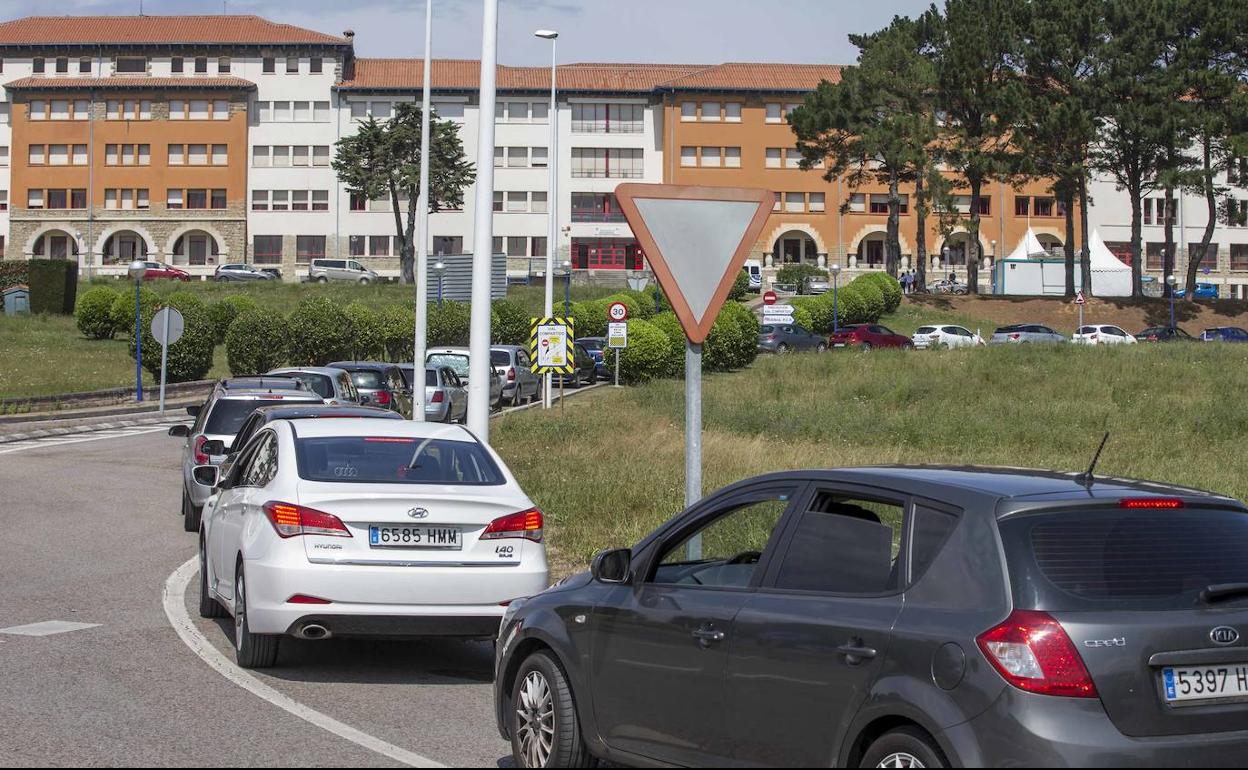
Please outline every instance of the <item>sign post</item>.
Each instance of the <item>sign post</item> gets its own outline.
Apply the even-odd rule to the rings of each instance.
[[[178,310],[172,307],[165,307],[156,313],[152,320],[150,327],[151,334],[162,347],[161,368],[161,376],[159,394],[159,409],[162,415],[165,411],[165,394],[166,390],[168,349],[182,337],[185,327],[184,318]]]
[[[608,307],[608,346],[615,351],[615,366],[614,387],[619,387],[620,363],[620,351],[627,347],[627,320],[629,316],[628,306],[621,302],[615,302]]]
[[[1075,303],[1078,307],[1079,311],[1079,326],[1081,330],[1084,325],[1084,310],[1086,303],[1086,297],[1081,289],[1077,294],[1075,299]]]
[[[573,318],[551,317],[531,318],[530,342],[529,347],[532,373],[546,375],[558,374],[562,375],[571,374],[575,371],[574,349],[572,342],[575,338]],[[564,410],[563,401],[564,378],[560,376],[560,401],[561,415]]]
[[[775,195],[769,190],[627,183],[616,187],[616,197],[653,270],[656,278],[686,334],[685,377],[686,432],[686,505],[697,503],[702,493],[701,431],[702,421],[702,347],[730,291],[733,283],[760,236],[773,207]],[[689,558],[700,558],[701,544],[696,538],[689,543]]]

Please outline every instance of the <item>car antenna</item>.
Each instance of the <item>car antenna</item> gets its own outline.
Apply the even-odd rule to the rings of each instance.
[[[1099,460],[1110,438],[1110,432],[1106,431],[1102,441],[1091,463],[1086,472],[1076,477],[1076,481],[1087,488],[1091,488],[1095,481],[1094,472],[1099,462]]]

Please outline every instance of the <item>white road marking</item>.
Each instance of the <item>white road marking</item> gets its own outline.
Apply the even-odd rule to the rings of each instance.
[[[232,683],[283,710],[352,743],[411,767],[437,768],[445,765],[396,746],[359,730],[300,703],[272,687],[239,667],[213,646],[194,624],[186,610],[186,591],[192,579],[198,572],[198,557],[193,557],[172,573],[165,583],[163,602],[165,612],[176,633],[194,654]]]
[[[0,455],[40,448],[47,448],[110,439],[121,438],[167,431],[172,423],[167,425],[153,426],[139,426],[128,428],[96,432],[84,437],[80,436],[48,437],[19,441],[8,444],[0,444]]]
[[[47,621],[0,629],[0,634],[4,634],[33,637],[43,637],[98,627],[101,624],[94,624],[63,621]]]

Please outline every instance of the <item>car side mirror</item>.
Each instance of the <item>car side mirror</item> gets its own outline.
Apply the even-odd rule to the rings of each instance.
[[[632,579],[631,568],[632,554],[630,549],[615,549],[601,551],[595,556],[591,564],[591,573],[594,579],[604,584],[628,584]]]
[[[204,486],[212,488],[217,486],[220,480],[220,471],[218,467],[213,465],[203,465],[194,467],[192,474],[196,482]]]
[[[168,429],[168,435],[176,437],[186,438],[190,436],[190,426],[184,425],[174,425]]]
[[[227,452],[223,440],[214,440],[205,442],[202,448],[203,452],[211,456],[218,456],[223,455]]]
[[[186,407],[186,412],[189,416],[194,417],[198,417],[201,410],[201,406],[196,405]]]

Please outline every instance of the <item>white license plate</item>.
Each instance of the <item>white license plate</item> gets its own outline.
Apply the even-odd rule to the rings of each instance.
[[[846,343],[834,343],[833,347],[836,348],[844,348],[847,346]]]
[[[374,548],[403,548],[426,549],[461,550],[462,546],[461,532],[458,528],[450,527],[416,526],[369,526],[369,545]]]
[[[1166,702],[1170,703],[1197,701],[1248,699],[1248,665],[1240,664],[1230,664],[1217,666],[1182,668],[1166,668],[1162,671]]]

